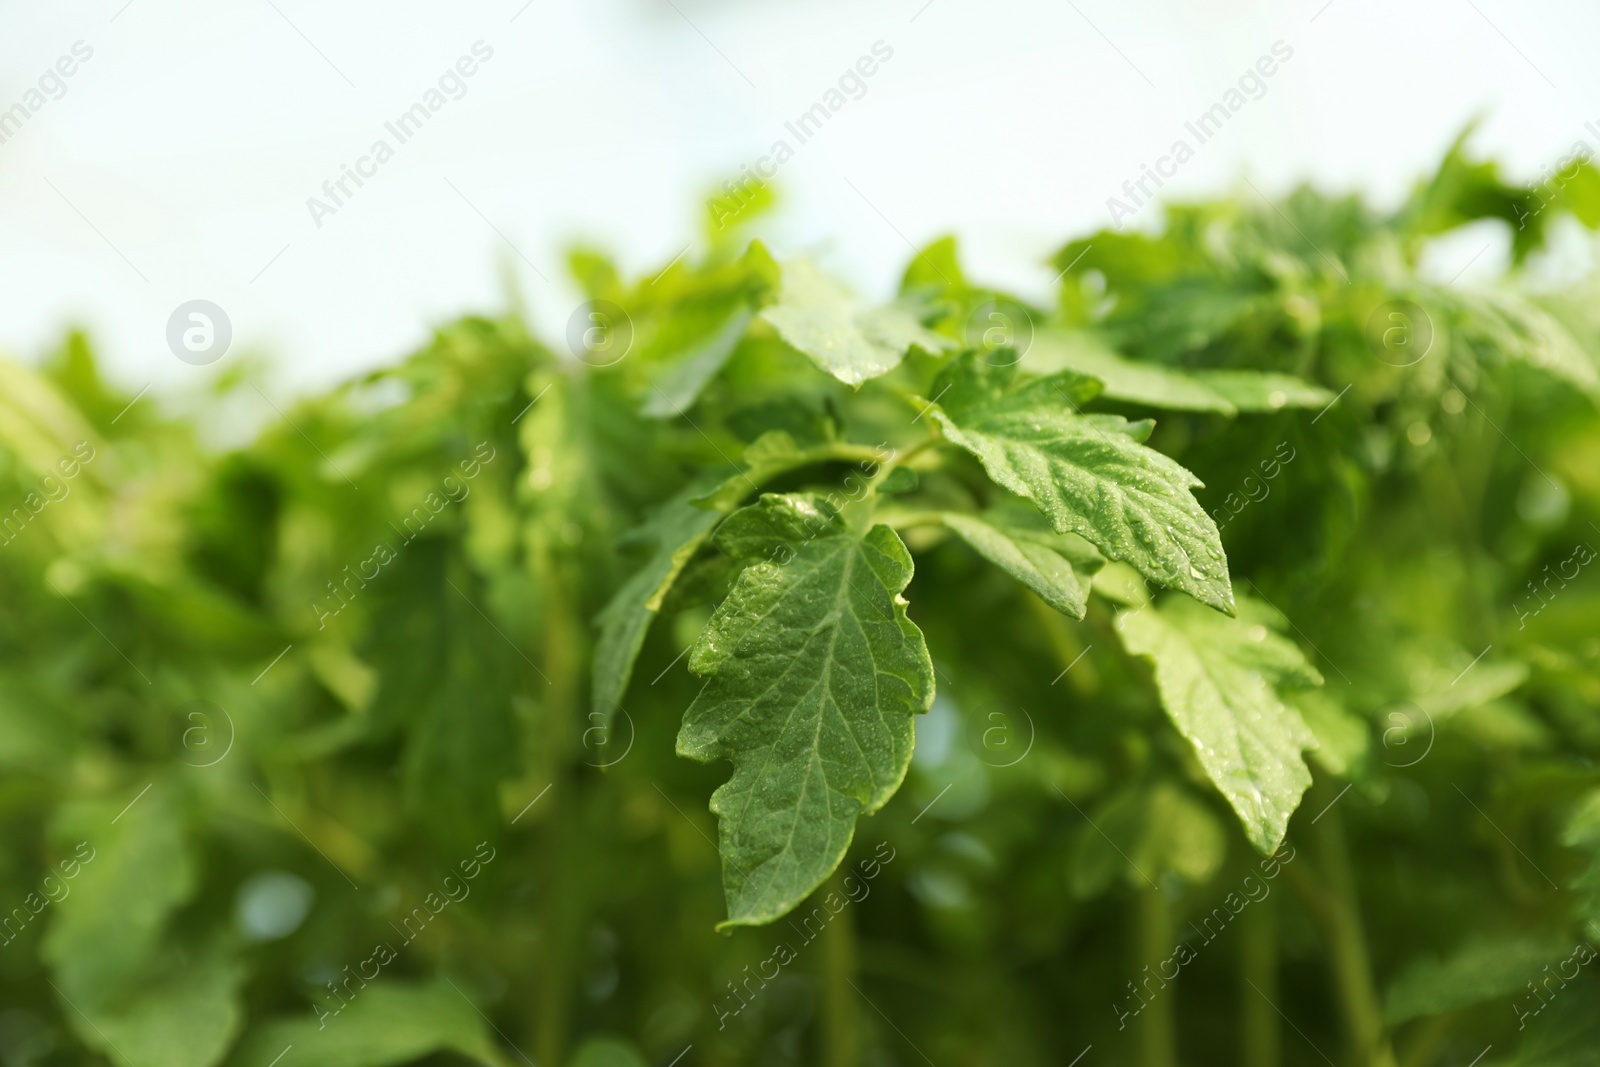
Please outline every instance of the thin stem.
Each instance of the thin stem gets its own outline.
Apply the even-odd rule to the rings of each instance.
[[[532,540],[529,563],[546,596],[541,637],[542,671],[548,683],[541,697],[545,751],[550,754],[548,766],[551,779],[547,798],[541,802],[542,818],[537,847],[545,873],[540,913],[541,941],[536,976],[536,1003],[530,1019],[534,1029],[532,1040],[540,1063],[561,1063],[566,1058],[577,956],[587,924],[589,872],[584,869],[584,860],[593,850],[582,825],[583,813],[576,770],[577,726],[581,716],[580,693],[587,622],[568,582],[569,566],[558,543],[542,527]],[[574,383],[566,402],[576,407],[589,401],[582,383]]]
[[[790,469],[815,463],[831,461],[861,461],[884,465],[885,456],[878,446],[862,445],[846,442],[834,442],[798,453],[797,462]]]
[[[1323,923],[1326,946],[1347,1041],[1354,1052],[1354,1061],[1366,1067],[1395,1067],[1395,1058],[1384,1030],[1360,910],[1356,886],[1340,813],[1330,801],[1311,829],[1322,869],[1328,907]],[[1330,789],[1320,781],[1312,789],[1321,803]]]
[[[825,1064],[829,1067],[857,1067],[860,1061],[860,1027],[857,996],[853,984],[856,978],[855,934],[851,910],[848,905],[825,926],[822,938],[822,1024]],[[837,870],[827,882],[826,892],[843,900],[849,899]]]
[[[1138,961],[1144,981],[1153,974],[1162,984],[1142,1013],[1139,1023],[1140,1064],[1144,1067],[1176,1067],[1175,984],[1165,982],[1159,972],[1160,965],[1173,951],[1174,921],[1170,904],[1161,889],[1146,886],[1138,892]]]
[[[548,578],[548,610],[544,648],[544,670],[550,681],[546,722],[546,742],[556,757],[551,763],[552,781],[545,807],[543,856],[549,858],[539,976],[538,1032],[535,1039],[541,1063],[559,1063],[564,1059],[571,998],[572,972],[578,932],[583,928],[582,865],[573,861],[586,851],[581,833],[572,832],[579,826],[579,800],[569,754],[574,740],[572,722],[578,716],[576,676],[579,653],[576,646],[578,629],[566,593],[552,571]]]
[[[1419,1023],[1408,1037],[1408,1044],[1401,1059],[1402,1067],[1424,1067],[1433,1062],[1455,1022],[1455,1016],[1452,1012],[1431,1017]]]
[[[941,513],[932,511],[887,511],[882,516],[880,520],[895,529],[900,530],[918,526],[935,525],[942,525]]]
[[[1241,927],[1241,944],[1240,948],[1242,1055],[1242,1067],[1277,1067],[1281,1062],[1281,1035],[1280,1021],[1274,1006],[1278,1001],[1278,938],[1275,900],[1269,894],[1247,909]]]
[[[1098,691],[1100,681],[1099,673],[1091,660],[1085,657],[1087,650],[1077,635],[1067,624],[1067,618],[1032,592],[1025,594],[1025,601],[1039,625],[1039,629],[1051,648],[1063,670],[1051,683],[1052,687],[1065,678],[1066,685],[1078,694],[1089,695]]]
[[[1334,913],[1335,905],[1332,899],[1304,865],[1294,866],[1285,865],[1282,869],[1288,883],[1319,927],[1325,931],[1335,922]]]
[[[893,459],[894,465],[899,466],[908,465],[911,460],[920,454],[943,443],[942,437],[933,435],[904,451],[896,454]]]

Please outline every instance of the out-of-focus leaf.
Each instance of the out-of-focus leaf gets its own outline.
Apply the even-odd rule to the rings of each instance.
[[[1526,1020],[1522,1043],[1512,1058],[1487,1062],[1489,1067],[1597,1067],[1600,1063],[1600,992],[1592,981],[1579,984],[1548,1004],[1548,1009],[1538,1008],[1538,1014]]]
[[[594,655],[593,676],[593,710],[608,719],[620,705],[648,629],[660,607],[662,598],[725,512],[692,503],[703,491],[697,484],[684,490],[665,504],[641,529],[640,534],[653,542],[653,552],[648,561],[625,582],[598,616],[600,631]]]
[[[1513,936],[1469,940],[1443,958],[1422,957],[1411,962],[1386,989],[1384,1009],[1386,1020],[1393,1025],[1417,1017],[1453,1011],[1487,1001],[1520,993],[1546,964],[1554,965],[1574,948],[1567,940],[1548,936]]]
[[[1141,888],[1175,873],[1190,884],[1201,884],[1216,874],[1227,855],[1227,839],[1223,825],[1195,795],[1172,782],[1158,782],[1153,786],[1123,793],[1091,815],[1093,822],[1082,829],[1075,849],[1069,877],[1074,894],[1082,899],[1103,893],[1118,875],[1129,888]]]
[[[1473,664],[1452,678],[1444,668],[1424,676],[1430,684],[1416,691],[1415,699],[1418,705],[1435,717],[1447,717],[1465,709],[1497,699],[1515,690],[1527,680],[1529,672],[1527,665],[1521,661],[1487,659]]]
[[[381,676],[371,712],[376,727],[386,731],[399,730],[406,738],[401,770],[408,810],[430,830],[441,851],[455,853],[499,829],[498,782],[512,771],[515,757],[507,685],[508,671],[530,663],[486,614],[490,609],[464,571],[451,576],[448,546],[440,539],[423,537],[398,547],[398,559],[386,565],[378,597],[384,625],[376,628],[369,659]]]
[[[895,304],[869,309],[807,259],[797,259],[785,264],[778,301],[764,309],[761,316],[775,327],[783,340],[812,359],[819,367],[852,387],[888,372],[898,365],[912,345],[936,354],[951,346],[950,340],[923,327],[908,308]]]
[[[56,840],[72,848],[81,866],[67,896],[56,904],[41,950],[69,998],[97,1006],[107,1004],[133,984],[153,959],[169,916],[197,889],[197,871],[176,792],[167,782],[154,782],[145,790],[128,787],[129,797],[78,803],[60,811],[52,832]]]
[[[1572,887],[1579,894],[1581,914],[1591,937],[1600,938],[1600,788],[1584,794],[1574,806],[1563,829],[1562,844],[1588,853],[1588,863],[1572,881]]]
[[[1335,394],[1291,375],[1247,370],[1206,370],[1192,372],[1202,384],[1225,398],[1241,412],[1268,412],[1288,408],[1321,408],[1333,401]]]
[[[1366,721],[1348,711],[1324,688],[1296,693],[1291,702],[1316,738],[1317,744],[1310,757],[1332,775],[1347,777],[1363,765],[1370,751],[1370,736]]]
[[[41,771],[66,757],[71,750],[71,717],[28,679],[5,672],[0,674],[0,767],[9,772]]]
[[[1041,330],[1036,336],[1023,365],[1044,373],[1070,370],[1101,380],[1104,397],[1169,410],[1214,412],[1226,415],[1236,414],[1237,408],[1229,399],[1188,372],[1163,365],[1124,359],[1103,342],[1089,334]]]
[[[238,1032],[244,1017],[237,990],[245,975],[242,963],[217,950],[200,959],[179,964],[168,976],[143,988],[126,1000],[87,1019],[73,1011],[68,1015],[76,1021],[80,1038],[114,1061],[125,1057],[133,1064],[160,1064],[164,1067],[208,1067],[221,1061]]]
[[[587,1040],[577,1049],[571,1067],[647,1067],[647,1061],[634,1046],[627,1042],[614,1038],[599,1037]]]
[[[97,448],[97,436],[79,412],[62,397],[53,385],[35,372],[5,359],[0,359],[0,444],[14,452],[38,475],[54,473],[57,460],[71,455],[73,446],[82,441]]]
[[[483,1016],[465,994],[446,981],[418,984],[382,980],[361,986],[336,1014],[326,1005],[319,1011],[310,1006],[300,1015],[262,1024],[248,1032],[227,1067],[267,1067],[287,1051],[299,1067],[386,1067],[414,1062],[435,1052],[451,1051],[490,1067],[509,1067],[514,1061],[496,1048]]]
[[[1523,363],[1569,383],[1592,396],[1600,395],[1600,370],[1595,359],[1554,316],[1530,300],[1514,292],[1498,291],[1473,292],[1470,296],[1447,288],[1430,290],[1425,299],[1447,321],[1452,354],[1470,366]]]
[[[1227,837],[1222,824],[1209,808],[1190,792],[1171,783],[1160,783],[1149,795],[1144,834],[1139,844],[1140,865],[1155,870],[1172,871],[1193,885],[1207,882],[1220,868],[1227,855]]]
[[[1024,365],[1045,373],[1071,370],[1101,380],[1105,398],[1172,410],[1213,412],[1230,416],[1243,412],[1268,412],[1288,408],[1319,408],[1330,402],[1335,394],[1291,375],[1251,370],[1187,370],[1159,364],[1125,359],[1092,334],[1045,330],[1037,333]]]
[[[1498,752],[1535,751],[1549,749],[1555,735],[1536,715],[1512,700],[1491,700],[1465,708],[1450,720],[1450,732],[1475,744]]]
[[[1537,198],[1526,189],[1504,182],[1496,162],[1469,160],[1465,145],[1477,126],[1475,122],[1462,131],[1432,175],[1417,186],[1399,218],[1400,228],[1417,238],[1442,233],[1478,219],[1491,218],[1506,221],[1512,228],[1513,254],[1519,261],[1542,242],[1549,215],[1540,212]]]
[[[724,321],[702,340],[672,357],[666,370],[652,385],[642,408],[644,415],[659,418],[679,416],[690,409],[706,385],[722,369],[744,335],[755,312],[747,305],[741,302],[730,311]]]
[[[902,276],[901,292],[932,291],[944,293],[961,293],[967,289],[967,281],[960,264],[956,239],[949,235],[933,241],[918,251],[908,264]]]

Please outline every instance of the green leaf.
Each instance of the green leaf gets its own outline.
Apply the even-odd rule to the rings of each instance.
[[[1578,896],[1580,913],[1585,920],[1590,937],[1600,939],[1600,789],[1595,789],[1584,795],[1574,806],[1563,829],[1561,841],[1566,846],[1582,850],[1588,854],[1588,864],[1571,880],[1571,886]]]
[[[1220,868],[1227,855],[1227,839],[1224,822],[1195,794],[1172,783],[1162,782],[1155,786],[1148,797],[1144,833],[1138,847],[1140,865],[1152,873],[1171,871],[1195,886],[1210,880]]]
[[[1110,399],[1170,410],[1214,412],[1230,416],[1237,413],[1236,407],[1228,398],[1185,371],[1158,364],[1131,361],[1121,357],[1103,341],[1091,334],[1053,330],[1039,330],[1024,363],[1029,368],[1046,374],[1069,370],[1099,379],[1103,384],[1103,395]]]
[[[710,806],[718,816],[730,926],[766,923],[789,911],[828,876],[846,854],[858,815],[875,813],[894,794],[908,769],[913,745],[912,715],[928,710],[934,693],[932,663],[920,630],[907,619],[902,592],[912,576],[911,556],[891,528],[878,524],[863,534],[848,528],[831,505],[815,497],[770,494],[728,517],[714,541],[726,554],[747,564],[729,595],[714,614],[690,656],[689,667],[708,681],[688,710],[677,742],[678,753],[699,760],[727,759],[734,763],[733,777],[714,792]]]
[[[1227,839],[1224,825],[1200,799],[1190,791],[1168,780],[1121,793],[1095,812],[1092,825],[1083,826],[1075,850],[1068,882],[1075,897],[1083,900],[1103,893],[1118,875],[1129,887],[1140,888],[1173,873],[1195,886],[1212,878],[1227,856]]]
[[[421,717],[410,727],[400,770],[408,813],[427,827],[441,853],[454,853],[486,835],[498,834],[500,781],[513,772],[516,752],[505,671],[501,667],[505,642],[471,605],[464,603],[445,616],[452,634],[439,680],[430,687]]]
[[[1057,610],[1073,618],[1084,618],[1091,578],[1104,562],[1099,552],[1076,535],[1055,533],[1038,513],[1016,508],[994,509],[980,516],[943,512],[939,520],[990,562],[1012,575]]]
[[[1152,424],[1130,422],[1117,415],[1079,414],[1079,406],[1099,393],[1099,382],[1069,371],[1014,386],[1012,366],[990,366],[968,354],[941,374],[930,410],[949,440],[975,455],[995,482],[1036,504],[1058,532],[1078,534],[1107,556],[1129,563],[1148,577],[1231,614],[1234,601],[1218,529],[1190,492],[1202,482],[1172,459],[1141,444]]]
[[[1288,408],[1320,408],[1331,402],[1335,394],[1291,375],[1251,370],[1191,370],[1125,359],[1096,335],[1084,331],[1042,330],[1037,333],[1025,361],[1028,368],[1045,374],[1069,369],[1101,380],[1105,398],[1171,410],[1213,412],[1231,416],[1242,412],[1267,412]]]
[[[670,364],[653,386],[641,409],[644,415],[655,418],[664,418],[682,415],[692,407],[701,392],[723,367],[742,339],[755,312],[742,301],[733,308],[722,323],[708,335],[673,358]]]
[[[71,757],[73,719],[68,710],[50,698],[48,688],[20,671],[0,671],[0,770],[10,773],[53,766]]]
[[[371,715],[376,729],[400,730],[406,738],[400,768],[407,811],[427,828],[441,853],[453,854],[498,831],[500,824],[498,783],[513,771],[515,755],[508,679],[521,667],[537,680],[541,677],[488,615],[494,605],[464,567],[452,567],[452,548],[443,538],[421,537],[403,544],[370,594],[385,625],[374,628],[367,657],[381,675]]]
[[[1242,412],[1268,412],[1289,408],[1319,409],[1332,402],[1336,394],[1291,375],[1250,370],[1197,370],[1190,373],[1203,385],[1223,397]]]
[[[42,956],[53,967],[66,995],[88,1007],[106,1004],[133,985],[154,958],[169,916],[197,889],[197,871],[177,799],[166,782],[156,782],[147,791],[128,789],[130,801],[120,798],[75,804],[60,811],[51,836],[78,849],[73,854],[81,865],[69,895],[49,907],[54,912],[42,944]]]
[[[1392,1025],[1417,1017],[1440,1014],[1519,993],[1548,964],[1553,966],[1572,950],[1571,942],[1548,936],[1513,936],[1470,940],[1443,959],[1425,957],[1412,961],[1389,986],[1385,998],[1385,1019]]]
[[[631,1043],[614,1037],[590,1037],[574,1053],[570,1067],[648,1067],[648,1062]]]
[[[1576,164],[1574,175],[1570,179],[1563,176],[1564,182],[1561,188],[1559,206],[1572,214],[1586,227],[1592,230],[1600,228],[1600,171],[1590,160]]]
[[[942,293],[962,293],[969,285],[960,264],[956,240],[953,236],[945,236],[935,240],[920,250],[908,264],[902,276],[901,285],[902,294],[921,290]]]
[[[878,492],[882,495],[897,495],[915,491],[920,485],[920,476],[914,468],[899,466],[892,469],[888,475],[878,486]]]
[[[1548,1003],[1548,1014],[1532,992],[1513,1008],[1521,1007],[1531,1018],[1525,1019],[1524,1040],[1511,1060],[1484,1061],[1484,1067],[1600,1067],[1600,993],[1592,982],[1582,982]]]
[[[1318,741],[1311,758],[1332,775],[1349,778],[1365,764],[1370,750],[1370,732],[1366,721],[1347,710],[1325,690],[1307,690],[1295,695],[1292,702]]]
[[[768,430],[746,447],[742,457],[744,470],[731,475],[709,492],[693,499],[693,503],[725,513],[731,510],[758,488],[763,481],[808,462],[808,454],[799,448],[791,435],[783,430]]]
[[[618,590],[598,616],[600,629],[593,660],[592,708],[594,712],[608,720],[619,707],[647,631],[669,589],[725,512],[697,505],[693,502],[704,490],[697,482],[667,501],[638,532],[653,543],[652,556]]]
[[[821,272],[810,260],[796,259],[784,265],[778,301],[760,313],[788,344],[805,354],[823,370],[853,387],[895,369],[913,344],[930,352],[941,352],[954,343],[924,327],[907,307],[896,303],[876,308],[865,308],[852,294]]]
[[[705,481],[698,481],[677,494],[632,535],[655,544],[653,555],[616,593],[599,615],[600,631],[593,664],[593,711],[607,721],[620,705],[645,636],[669,590],[715,526],[729,512],[765,480],[809,462],[813,457],[798,449],[789,434],[774,430],[762,435],[744,451],[745,470],[731,475],[707,492]]]
[[[297,1017],[278,1019],[250,1030],[228,1067],[266,1067],[292,1045],[293,1055],[282,1062],[300,1067],[382,1067],[411,1063],[436,1052],[452,1051],[492,1067],[507,1067],[512,1061],[497,1049],[488,1034],[486,1021],[465,994],[449,983],[410,984],[382,981],[356,987],[350,999],[335,1013],[329,1004],[319,1011],[309,1007]]]
[[[1229,619],[1188,600],[1169,598],[1165,603],[1119,614],[1116,625],[1128,652],[1151,659],[1162,704],[1179,731],[1193,746],[1204,770],[1236,811],[1252,844],[1265,855],[1281,845],[1288,821],[1312,779],[1300,753],[1317,742],[1298,712],[1279,697],[1278,687],[1318,685],[1323,680],[1294,644],[1268,628],[1274,615],[1253,601],[1240,600],[1241,619]]]
[[[1447,288],[1435,288],[1428,291],[1429,300],[1448,317],[1452,354],[1459,348],[1468,361],[1490,366],[1507,362],[1522,362],[1569,383],[1592,396],[1600,395],[1600,370],[1594,358],[1553,315],[1519,294],[1511,292],[1475,292],[1468,296]]]
[[[735,236],[744,226],[770,212],[777,205],[777,196],[772,186],[760,180],[747,178],[736,187],[730,181],[714,189],[706,200],[707,210],[704,232],[709,242],[715,245],[726,241]]]
[[[1482,705],[1507,695],[1527,681],[1530,672],[1528,665],[1520,660],[1485,658],[1481,662],[1469,663],[1465,670],[1438,662],[1424,662],[1414,673],[1414,701],[1436,720],[1443,720],[1464,710]],[[1460,658],[1465,662],[1471,653],[1462,652]]]
[[[1471,159],[1465,145],[1477,126],[1476,119],[1464,128],[1442,159],[1436,173],[1418,183],[1396,221],[1402,232],[1414,239],[1449,231],[1477,219],[1496,218],[1504,220],[1511,228],[1513,260],[1518,262],[1544,242],[1544,230],[1549,218],[1539,210],[1540,199],[1529,189],[1503,181],[1497,162]]]
[[[174,968],[170,976],[140,989],[135,996],[111,1010],[91,1012],[91,1019],[68,1010],[80,1038],[115,1062],[159,1064],[163,1067],[210,1067],[220,1061],[237,1035],[244,1016],[237,993],[244,976],[243,965],[223,952],[217,951]]]

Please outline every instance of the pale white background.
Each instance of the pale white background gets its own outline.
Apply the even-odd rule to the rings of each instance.
[[[560,250],[578,238],[603,244],[634,272],[665,264],[697,237],[706,190],[760,155],[878,39],[895,49],[892,61],[779,174],[784,213],[765,229],[780,253],[809,250],[871,295],[888,293],[913,243],[956,232],[973,273],[1042,297],[1053,273],[1043,261],[1063,240],[1108,223],[1106,202],[1279,39],[1295,50],[1268,88],[1188,163],[1162,196],[1208,195],[1251,181],[1271,194],[1306,176],[1394,203],[1473,115],[1485,117],[1475,143],[1526,178],[1559,159],[1600,113],[1600,8],[1570,0],[1333,0],[1178,2],[1171,0],[791,0],[737,3],[720,0],[455,0],[448,4],[258,0],[105,0],[43,4],[4,0],[0,4],[0,110],[81,39],[95,49],[60,101],[52,101],[0,150],[0,351],[34,361],[74,322],[91,329],[113,378],[131,391],[154,382],[153,398],[186,390],[217,371],[183,365],[165,347],[165,321],[178,303],[201,296],[225,307],[235,326],[231,360],[253,350],[268,355],[269,390],[301,392],[397,357],[454,314],[504,306],[506,267],[544,334],[555,340],[577,299],[562,275]],[[319,231],[305,204],[479,38],[495,49],[461,100],[451,102]],[[1503,254],[1492,233],[1459,249],[1471,272],[1493,271]]]

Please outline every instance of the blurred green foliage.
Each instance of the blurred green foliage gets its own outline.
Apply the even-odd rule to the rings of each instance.
[[[1063,247],[1053,307],[969,282],[949,239],[916,255],[892,304],[863,304],[808,262],[777,263],[749,234],[766,199],[664,271],[630,282],[599,252],[574,252],[573,273],[589,297],[569,345],[545,345],[517,315],[458,320],[403,363],[295,404],[244,448],[203,448],[194,411],[112,388],[76,333],[37,370],[0,362],[0,956],[0,1063],[26,1065],[727,1064],[1307,1064],[1596,1063],[1600,999],[1589,940],[1600,935],[1600,495],[1600,327],[1594,282],[1536,290],[1522,270],[1562,228],[1600,224],[1595,172],[1529,189],[1468,156],[1463,140],[1396,211],[1307,189],[1171,207],[1160,233],[1098,232]],[[1482,219],[1510,225],[1515,269],[1491,290],[1437,283],[1418,268],[1430,239]],[[216,407],[255,400],[244,369],[218,379]]]

